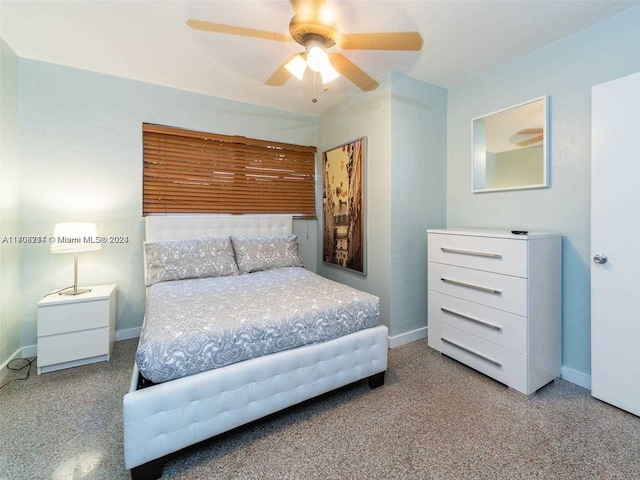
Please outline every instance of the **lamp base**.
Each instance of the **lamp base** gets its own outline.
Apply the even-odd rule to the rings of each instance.
[[[58,293],[60,294],[58,295],[72,295],[70,296],[91,292],[91,289],[77,289],[71,288]]]
[[[77,268],[78,262],[78,254],[77,250],[74,254],[74,282],[73,286],[59,293],[61,295],[69,295],[73,296],[81,294],[90,292],[92,289],[79,289],[78,286],[77,276],[78,266]]]

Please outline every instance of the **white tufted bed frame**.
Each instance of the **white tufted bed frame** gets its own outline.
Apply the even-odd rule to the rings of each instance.
[[[139,373],[135,363],[129,392],[123,398],[124,450],[126,468],[131,469],[132,479],[158,479],[161,475],[165,456],[191,445],[345,385],[367,378],[372,389],[383,384],[387,365],[388,331],[386,326],[380,325],[323,343],[309,345],[257,358],[138,390]],[[147,241],[161,241],[233,235],[257,236],[266,235],[280,235],[292,232],[292,217],[284,215],[202,216],[187,215],[183,216],[147,216],[145,224]]]

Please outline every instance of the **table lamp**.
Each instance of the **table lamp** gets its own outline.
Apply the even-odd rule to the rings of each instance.
[[[57,223],[54,228],[54,240],[51,244],[50,253],[74,253],[74,286],[59,293],[62,295],[76,295],[92,291],[89,289],[78,289],[77,275],[78,259],[78,253],[97,250],[101,249],[101,245],[98,241],[97,229],[95,223]]]

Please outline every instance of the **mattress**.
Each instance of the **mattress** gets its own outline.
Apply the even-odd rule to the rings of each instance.
[[[322,342],[375,326],[379,315],[379,299],[375,296],[326,279],[300,267],[291,267],[233,276],[182,280],[158,283],[151,286],[148,291],[146,313],[136,357],[138,368],[143,376],[154,383],[160,383],[304,345]]]

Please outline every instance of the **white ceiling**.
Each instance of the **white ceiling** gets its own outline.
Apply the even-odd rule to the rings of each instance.
[[[56,1],[0,0],[0,34],[19,57],[54,63],[305,114],[318,115],[358,89],[343,77],[331,83],[327,93],[315,88],[311,74],[301,82],[292,77],[283,87],[269,87],[263,83],[290,54],[302,50],[296,42],[286,43],[192,30],[184,24],[188,18],[285,33],[293,12],[289,1],[227,0],[205,1],[89,1]],[[328,1],[340,31],[346,33],[398,31],[419,31],[425,40],[421,52],[347,51],[341,52],[376,79],[389,70],[396,70],[433,84],[448,88],[462,83],[483,72],[606,19],[636,5],[640,1],[554,0],[467,1],[463,0],[406,1],[402,0],[368,1]],[[319,99],[314,105],[310,99],[315,96]]]

